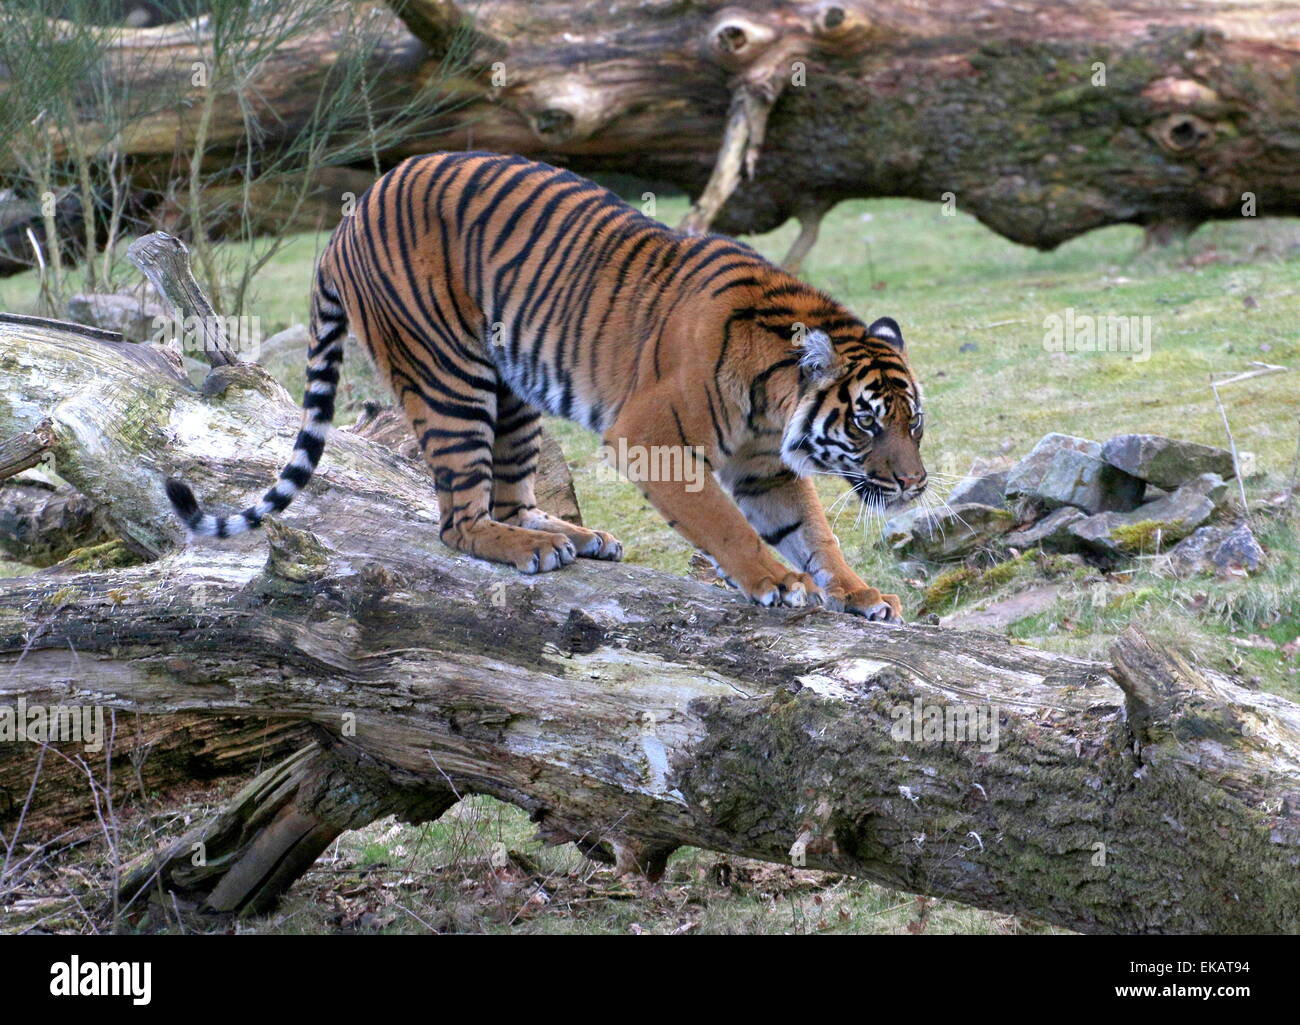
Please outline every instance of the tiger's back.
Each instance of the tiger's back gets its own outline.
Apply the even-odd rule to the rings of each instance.
[[[602,432],[612,423],[642,369],[639,361],[648,344],[662,374],[667,357],[654,351],[687,303],[706,302],[721,279],[770,269],[758,254],[731,239],[683,237],[645,216],[606,189],[572,173],[522,158],[480,153],[450,153],[410,159],[371,187],[333,238],[322,259],[322,271],[343,293],[352,327],[385,375],[411,376],[439,342],[468,367],[486,357],[513,394],[549,412]]]

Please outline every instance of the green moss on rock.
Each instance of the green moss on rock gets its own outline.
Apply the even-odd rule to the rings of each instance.
[[[84,572],[101,571],[127,567],[138,564],[143,561],[140,555],[131,549],[119,538],[104,543],[76,549],[56,565],[60,569]]]

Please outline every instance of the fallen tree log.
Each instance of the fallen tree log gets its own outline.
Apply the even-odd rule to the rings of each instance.
[[[1109,664],[1014,646],[1002,638],[922,626],[892,629],[816,610],[777,612],[749,607],[725,591],[629,565],[581,563],[536,579],[456,554],[438,542],[435,500],[421,468],[356,433],[335,432],[318,475],[281,522],[221,546],[185,546],[160,485],[173,474],[193,481],[202,501],[238,501],[259,491],[289,453],[299,414],[281,388],[250,364],[213,368],[202,390],[189,385],[168,353],[27,322],[0,321],[0,436],[29,431],[48,418],[61,473],[111,513],[118,532],[154,561],[105,572],[0,581],[0,707],[94,706],[151,716],[206,716],[309,724],[318,740],[256,779],[228,808],[133,873],[127,891],[165,888],[209,909],[265,910],[335,835],[384,814],[424,822],[465,794],[487,793],[527,809],[549,841],[611,845],[621,868],[657,873],[678,844],[835,871],[1091,932],[1296,932],[1300,921],[1300,707],[1191,665],[1133,633],[1118,645]]]
[[[482,148],[535,156],[588,172],[618,171],[668,183],[701,198],[688,223],[735,233],[767,231],[796,216],[803,222],[806,247],[823,212],[843,199],[870,195],[944,200],[1014,241],[1046,249],[1099,226],[1134,222],[1164,240],[1211,219],[1300,214],[1300,97],[1292,85],[1300,71],[1300,8],[1267,2],[1121,0],[1101,7],[1037,0],[972,8],[966,0],[935,0],[922,6],[897,0],[755,0],[682,4],[619,0],[593,5],[566,0],[495,0],[491,3],[395,0],[392,8],[371,4],[365,24],[376,40],[365,74],[395,97],[414,95],[436,75],[447,76],[439,94],[455,99],[378,155],[384,166],[428,149]],[[183,88],[209,45],[201,25],[115,30],[104,63],[145,111],[117,143],[139,193],[176,191],[175,153],[192,150],[204,90]],[[339,20],[293,38],[255,70],[246,92],[257,97],[260,144],[269,147],[307,121],[351,22],[342,3]],[[215,166],[239,165],[246,128],[238,97],[228,90],[215,98],[204,144]],[[341,212],[337,196],[313,203],[299,229],[318,228]],[[15,257],[7,273],[31,262],[24,222],[7,232]],[[268,218],[268,230],[285,231],[284,217]]]

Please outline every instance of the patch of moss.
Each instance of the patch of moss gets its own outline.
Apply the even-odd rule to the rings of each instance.
[[[329,562],[330,550],[313,533],[287,526],[276,520],[268,520],[263,525],[270,544],[268,567],[278,574],[295,581],[301,581],[318,578]]]
[[[1087,575],[1088,569],[1062,556],[1037,549],[1029,549],[1017,556],[999,562],[985,568],[965,565],[948,570],[936,577],[923,592],[919,614],[947,611],[964,601],[988,595],[1000,587],[1017,579],[1058,578],[1062,576],[1082,577]]]
[[[1164,521],[1144,520],[1137,523],[1117,526],[1110,532],[1110,536],[1123,552],[1135,554],[1154,551],[1158,544],[1162,547],[1166,547],[1180,540],[1182,536],[1170,523]]]
[[[980,571],[967,566],[962,566],[942,572],[923,590],[922,599],[918,612],[922,615],[943,610],[949,606],[957,604],[959,594],[974,585],[981,575]]]
[[[139,554],[132,550],[120,539],[114,539],[100,544],[76,549],[57,564],[59,569],[87,572],[108,570],[136,565],[143,561]]]
[[[994,586],[1009,582],[1030,562],[1030,554],[1026,552],[1014,558],[1005,560],[987,568],[981,575],[981,583]]]
[[[1157,590],[1152,587],[1143,587],[1117,595],[1107,602],[1106,607],[1108,611],[1124,612],[1138,609],[1157,596]]]
[[[47,607],[56,610],[77,600],[85,594],[81,589],[73,587],[66,587],[53,592],[44,599],[42,604]]]

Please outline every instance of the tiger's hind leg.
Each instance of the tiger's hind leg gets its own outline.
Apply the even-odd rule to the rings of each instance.
[[[433,391],[406,386],[394,372],[394,389],[404,396],[402,404],[424,457],[433,472],[439,505],[441,539],[451,547],[482,559],[510,564],[526,573],[548,572],[573,562],[579,552],[564,530],[545,529],[495,522],[491,515],[493,488],[493,456],[496,437],[496,380],[486,387],[474,387],[484,378],[467,373],[457,375],[453,399],[445,387]]]
[[[497,419],[492,471],[493,477],[492,515],[495,520],[529,529],[563,533],[573,544],[579,557],[618,561],[622,556],[622,545],[613,535],[573,524],[544,512],[536,506],[534,484],[540,456],[541,418],[538,409],[522,400],[502,386],[497,392]]]

